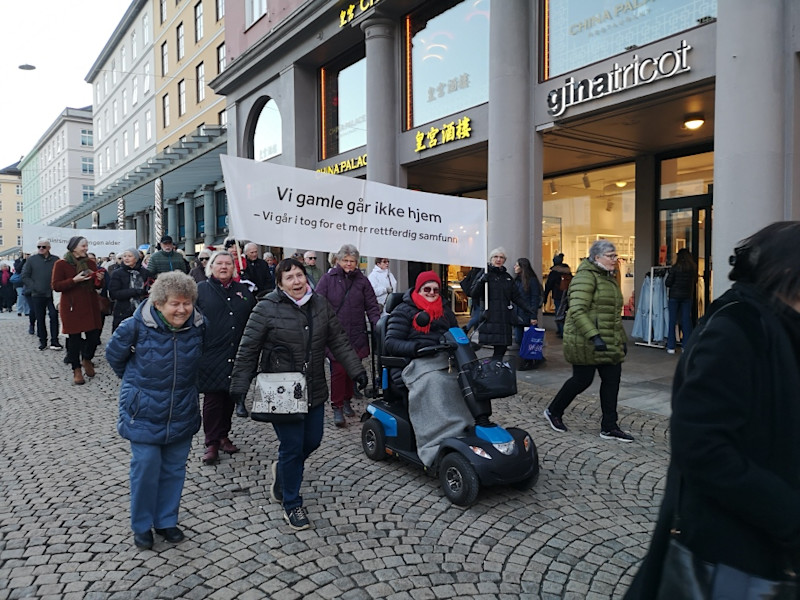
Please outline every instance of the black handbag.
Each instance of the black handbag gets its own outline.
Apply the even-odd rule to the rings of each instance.
[[[475,398],[479,400],[489,400],[511,396],[517,394],[517,382],[515,370],[509,363],[494,358],[483,358],[467,363],[463,368]]]

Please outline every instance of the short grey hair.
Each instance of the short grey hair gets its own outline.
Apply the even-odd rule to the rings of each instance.
[[[236,262],[232,255],[229,251],[225,250],[220,250],[212,253],[210,258],[206,265],[205,269],[205,273],[206,277],[211,277],[212,273],[212,267],[218,257],[222,256],[226,256],[230,257],[232,262],[235,265]]]
[[[258,244],[257,244],[253,242],[249,242],[244,246],[243,250],[246,254],[248,250],[248,248],[253,247],[258,248]]]
[[[338,260],[342,259],[346,256],[353,256],[356,258],[356,262],[359,262],[360,254],[358,250],[354,245],[350,244],[343,244],[339,250],[336,255]]]
[[[271,252],[268,252],[264,253],[263,257],[266,261],[267,258],[275,258],[274,254]]]
[[[160,274],[152,286],[150,290],[149,298],[156,307],[163,306],[171,298],[183,298],[190,299],[194,304],[197,299],[197,285],[193,278],[183,272],[177,271],[172,271]]]
[[[616,251],[616,247],[613,243],[605,239],[601,239],[594,242],[589,249],[588,259],[595,264],[596,260],[596,257],[608,253],[612,253]]]
[[[489,260],[490,262],[492,258],[496,256],[501,256],[505,259],[507,260],[507,253],[504,247],[497,247],[490,252],[489,256]]]

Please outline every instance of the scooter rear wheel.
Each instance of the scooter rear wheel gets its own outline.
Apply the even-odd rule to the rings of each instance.
[[[466,458],[456,452],[451,452],[442,459],[439,468],[440,483],[445,496],[454,504],[461,506],[471,506],[477,498],[480,487],[480,481],[475,470]]]
[[[362,428],[362,446],[366,456],[372,460],[379,461],[386,459],[387,455],[385,449],[385,433],[381,424],[376,418],[372,417],[363,423]]]

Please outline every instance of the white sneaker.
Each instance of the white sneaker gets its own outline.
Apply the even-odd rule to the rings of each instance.
[[[676,350],[674,349],[669,349],[669,348],[666,350],[668,354],[674,355],[676,352]]]

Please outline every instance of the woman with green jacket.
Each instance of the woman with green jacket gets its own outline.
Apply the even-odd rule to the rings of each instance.
[[[621,312],[623,301],[621,292],[614,276],[617,262],[616,248],[610,241],[600,239],[592,244],[588,258],[583,259],[567,290],[569,306],[564,327],[563,344],[565,359],[573,365],[573,375],[564,384],[543,414],[553,429],[559,432],[568,431],[562,420],[563,413],[575,397],[591,385],[596,370],[601,377],[600,396],[602,415],[600,438],[632,443],[634,437],[620,429],[617,420],[617,399],[621,375],[621,365],[627,352],[627,336],[622,326]]]

